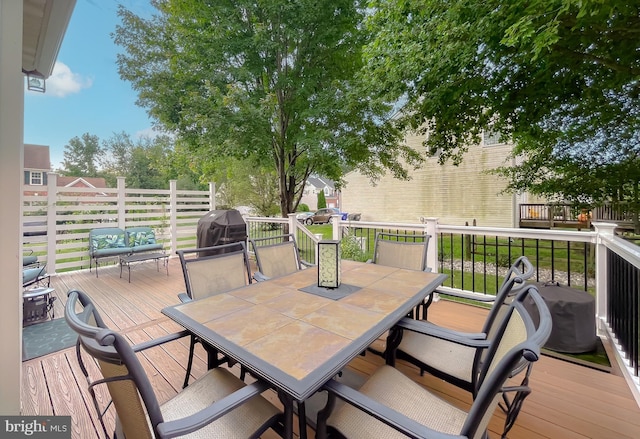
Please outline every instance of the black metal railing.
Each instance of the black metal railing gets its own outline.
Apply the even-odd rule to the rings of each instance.
[[[513,237],[449,233],[441,233],[438,237],[438,257],[439,271],[450,275],[444,285],[454,288],[488,294],[496,293],[508,268],[519,256],[527,256],[536,269],[535,282],[548,282],[553,281],[587,291],[593,292],[595,285],[595,249],[591,243]]]
[[[285,222],[271,222],[265,221],[259,222],[251,221],[247,223],[247,236],[252,239],[274,237],[290,233],[289,223]],[[315,241],[305,233],[298,230],[295,237],[297,245],[301,258],[308,262],[315,264],[316,260]],[[264,245],[272,244],[269,240],[265,240]],[[253,248],[249,248],[249,252],[253,252]]]
[[[369,228],[354,226],[350,226],[342,228],[342,257],[346,259],[351,259],[361,261],[366,261],[372,259],[375,245],[375,240],[378,233],[383,233],[403,235],[400,239],[404,241],[423,241],[424,230],[409,230],[402,228]],[[411,237],[415,235],[415,239]]]
[[[640,361],[639,355],[640,349],[639,323],[640,311],[640,270],[621,256],[610,250],[607,250],[607,312],[608,322],[619,343],[626,355],[635,376],[639,375]]]

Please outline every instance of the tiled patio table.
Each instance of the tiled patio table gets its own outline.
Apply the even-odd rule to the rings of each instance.
[[[286,435],[292,437],[293,402],[302,403],[367,347],[409,312],[445,280],[445,275],[342,260],[341,288],[333,290],[315,287],[317,280],[317,269],[311,268],[286,276],[257,283],[223,294],[162,309],[163,313],[226,355],[236,360],[256,376],[270,383],[276,390],[285,407]]]

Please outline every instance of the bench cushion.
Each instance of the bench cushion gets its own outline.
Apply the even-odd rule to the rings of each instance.
[[[161,250],[163,247],[162,243],[157,243],[154,230],[150,227],[133,227],[125,229],[128,237],[128,244],[131,248],[132,252],[136,253],[140,252],[156,250]]]
[[[148,227],[133,227],[125,229],[128,236],[128,245],[131,247],[149,244],[156,244],[155,232],[152,228]]]
[[[160,243],[156,243],[154,244],[149,244],[137,245],[133,247],[130,247],[132,253],[138,253],[147,251],[158,250],[162,250],[164,246]]]
[[[128,248],[125,232],[119,228],[99,228],[90,230],[90,254],[94,255],[119,254],[128,251],[127,246]],[[109,250],[115,250],[120,249],[114,253],[110,253]]]

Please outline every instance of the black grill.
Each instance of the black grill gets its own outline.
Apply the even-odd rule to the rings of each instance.
[[[229,210],[213,210],[204,215],[198,222],[197,231],[197,248],[209,247],[237,242],[246,242],[247,236],[247,231],[246,224],[239,211],[233,209]],[[216,254],[212,251],[207,252],[200,252],[200,256],[206,256]]]

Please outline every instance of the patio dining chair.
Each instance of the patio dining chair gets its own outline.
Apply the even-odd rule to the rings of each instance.
[[[29,268],[38,267],[39,265],[38,259],[37,255],[34,255],[33,249],[29,249],[24,251],[23,256],[23,267],[31,267]]]
[[[427,252],[430,236],[427,234],[397,234],[382,232],[377,232],[374,246],[374,254],[371,263],[399,268],[411,269],[421,271],[432,271],[427,266]]]
[[[250,239],[255,256],[258,271],[253,276],[256,281],[262,281],[277,277],[284,276],[314,265],[302,259],[293,234],[286,234],[281,235]]]
[[[422,271],[431,271],[431,268],[427,267],[427,253],[430,235],[426,234],[398,234],[383,232],[377,232],[374,244],[373,258],[366,262],[387,266]],[[426,313],[428,308],[434,300],[434,293],[427,295],[421,305],[420,305],[413,310],[413,316],[418,319],[420,315],[420,310],[422,310],[422,318],[426,320]],[[372,352],[379,353],[373,349]]]
[[[240,241],[233,243],[194,249],[180,250],[176,251],[180,260],[186,287],[186,293],[179,293],[178,296],[182,303],[224,293],[251,283],[251,271],[248,256],[244,242]],[[208,355],[208,368],[216,367],[230,360],[219,356],[216,349],[203,343]],[[188,384],[192,367],[196,343],[202,342],[197,336],[192,335],[190,341],[189,357],[184,384],[185,388]]]
[[[412,329],[407,331],[391,331],[387,341],[387,348],[385,355],[389,364],[394,364],[395,358],[404,360],[419,367],[421,375],[426,371],[435,376],[476,395],[478,391],[481,368],[486,363],[488,354],[487,345],[496,337],[509,309],[511,301],[524,289],[530,287],[524,282],[534,274],[534,268],[526,257],[520,257],[509,269],[480,332],[469,333],[456,331],[424,321],[409,321]],[[511,427],[518,413],[517,401],[522,397],[518,394],[510,400],[505,393],[502,407],[507,414],[507,420],[509,424],[505,425],[505,435]],[[531,372],[530,362],[522,381],[526,386]],[[514,376],[525,369],[524,365],[519,369],[513,371]]]
[[[42,266],[29,267],[23,268],[23,288],[31,287],[36,286],[46,287],[50,287],[50,277],[46,271],[46,265],[40,265]]]
[[[534,274],[534,268],[526,257],[520,257],[515,261],[506,274],[498,293],[492,297],[493,303],[481,330],[473,333],[455,331],[451,329],[435,325],[427,321],[421,321],[418,326],[422,329],[418,332],[410,331],[402,334],[401,340],[388,338],[386,356],[388,361],[394,358],[403,359],[419,367],[422,373],[427,371],[434,375],[470,392],[477,388],[474,371],[477,371],[479,366],[486,351],[458,343],[458,339],[485,340],[493,337],[503,318],[510,302],[517,292],[525,286],[524,282]],[[459,297],[470,299],[470,295],[460,294]]]
[[[375,431],[375,438],[440,438],[451,437],[480,439],[487,437],[487,429],[489,422],[501,400],[501,394],[508,392],[517,392],[522,396],[518,404],[531,390],[526,383],[518,386],[507,386],[506,382],[522,364],[531,364],[539,359],[541,347],[550,335],[551,327],[551,316],[545,303],[533,285],[521,290],[511,304],[493,339],[479,341],[478,345],[483,344],[488,353],[477,378],[478,387],[469,411],[461,409],[422,386],[389,365],[382,366],[357,390],[332,379],[322,388],[328,392],[328,402],[317,418],[317,437],[368,438]],[[532,299],[541,316],[537,327],[522,303],[526,297]],[[423,323],[406,317],[401,324],[405,332],[414,330],[413,323]],[[334,412],[337,397],[346,402]],[[462,338],[461,343],[468,343],[470,339]]]
[[[89,391],[106,437],[109,437],[103,418],[110,405],[115,406],[117,438],[170,438],[179,436],[217,438],[239,437],[254,438],[271,427],[277,432],[282,432],[282,412],[260,395],[269,387],[260,381],[247,385],[225,368],[215,368],[161,405],[158,401],[150,381],[136,354],[188,335],[184,331],[132,346],[119,333],[108,328],[89,297],[81,291],[69,291],[65,310],[65,320],[78,335],[76,351],[81,370],[87,379]],[[97,361],[102,378],[92,380],[83,359],[83,352]],[[100,406],[96,398],[95,387],[106,383],[112,401],[105,407]]]

